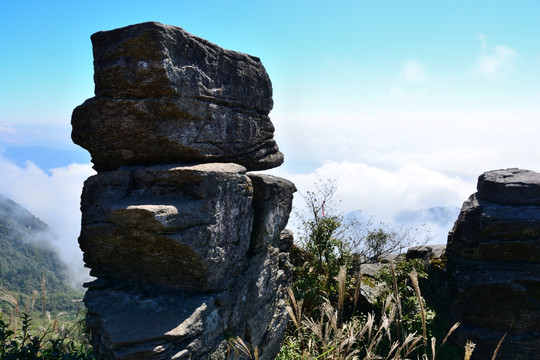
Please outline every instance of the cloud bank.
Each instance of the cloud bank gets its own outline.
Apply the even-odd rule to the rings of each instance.
[[[452,176],[414,164],[405,164],[394,170],[390,170],[368,164],[345,161],[342,162],[329,162],[306,174],[296,174],[275,168],[270,173],[287,178],[294,182],[299,190],[295,196],[294,203],[295,209],[300,212],[304,211],[304,204],[301,194],[307,191],[314,191],[314,185],[318,180],[335,179],[337,188],[336,194],[336,207],[339,212],[346,213],[355,210],[360,210],[367,219],[374,215],[378,221],[392,222],[396,213],[406,209],[415,210],[426,209],[434,207],[461,207],[462,203],[475,191],[476,182],[468,181],[456,176]],[[435,224],[425,224],[434,228],[436,237],[433,242],[444,243],[451,224],[443,229]],[[289,225],[294,231],[298,231],[299,227],[293,220]]]

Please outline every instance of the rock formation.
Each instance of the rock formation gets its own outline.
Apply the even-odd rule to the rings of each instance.
[[[288,253],[292,242],[291,234],[282,231],[288,220],[295,186],[289,181],[268,175],[247,173],[247,170],[266,169],[281,165],[283,158],[273,138],[273,127],[268,115],[272,107],[271,82],[258,58],[222,49],[179,28],[151,22],[93,34],[96,95],[73,111],[73,141],[90,151],[97,174],[86,181],[81,199],[82,227],[79,242],[86,264],[97,279],[86,285],[87,324],[92,331],[92,342],[98,359],[225,359],[229,339],[238,336],[259,352],[259,359],[273,359],[278,351],[288,319],[286,313],[286,291],[291,273]]]
[[[463,342],[468,338],[477,343],[475,354],[479,359],[490,358],[503,334],[508,334],[496,359],[537,359],[540,346],[540,174],[529,170],[507,169],[487,172],[479,177],[477,191],[464,203],[459,216],[449,236],[447,250],[450,294],[438,294],[450,300],[447,309],[452,319],[463,322],[458,337]]]
[[[233,162],[244,166],[249,170],[269,169],[280,165],[284,160],[273,138],[274,128],[268,116],[273,105],[271,82],[259,59],[248,55],[226,50],[175,27],[149,22],[92,35],[94,59],[95,96],[74,110],[72,140],[89,151],[96,171],[113,170],[125,165],[149,165],[194,162]]]

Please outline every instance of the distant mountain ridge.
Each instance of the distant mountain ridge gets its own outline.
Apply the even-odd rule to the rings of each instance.
[[[392,217],[391,224],[411,228],[422,228],[429,231],[430,239],[429,244],[446,244],[448,233],[452,228],[460,212],[460,208],[456,206],[446,206],[444,207],[437,207],[415,210],[407,209],[399,211]],[[354,210],[344,214],[345,218],[352,219],[363,223],[367,223],[373,220],[362,213],[362,210]]]
[[[457,219],[460,212],[460,208],[456,206],[449,206],[445,207],[434,207],[425,209],[413,210],[403,210],[395,214],[393,218],[394,223],[405,226],[412,227],[423,226],[430,231],[430,244],[446,244],[447,242],[448,234]]]
[[[415,210],[406,209],[399,212],[394,215],[394,221],[401,224],[420,223],[433,223],[442,226],[446,226],[447,224],[455,222],[460,212],[460,208],[456,206],[449,206],[445,207],[434,207],[425,209]]]
[[[32,296],[34,291],[41,293],[41,277],[44,276],[47,295],[48,310],[70,310],[77,306],[72,300],[80,297],[82,293],[68,285],[69,272],[67,266],[63,264],[50,245],[50,241],[54,240],[54,236],[45,223],[33,215],[27,210],[18,204],[4,196],[0,195],[0,286],[12,294],[16,294],[18,302],[24,304],[27,297]],[[7,310],[7,304],[4,302],[0,304],[0,309]]]

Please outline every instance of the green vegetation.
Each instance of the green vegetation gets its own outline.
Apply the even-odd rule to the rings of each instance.
[[[48,244],[54,237],[47,225],[20,206],[7,198],[0,196],[0,360],[48,359],[53,360],[89,360],[94,358],[83,323],[81,311],[83,294],[81,290],[77,290],[68,285],[68,270]]]
[[[5,360],[30,360],[37,359],[60,360],[90,360],[94,359],[91,347],[89,345],[88,338],[81,321],[69,324],[52,321],[45,327],[34,324],[32,317],[26,313],[22,313],[17,316],[7,320],[4,315],[0,313],[0,359]]]
[[[400,252],[425,237],[422,233],[417,233],[411,228],[401,232],[386,226],[373,227],[368,224],[348,223],[340,216],[334,214],[330,205],[335,189],[333,182],[318,183],[317,191],[304,195],[308,209],[308,218],[301,218],[305,231],[298,246],[294,247],[291,253],[291,260],[294,266],[295,281],[290,292],[290,304],[288,308],[291,319],[291,323],[277,360],[352,359],[469,359],[474,349],[474,344],[468,344],[465,349],[457,349],[446,342],[452,333],[458,328],[459,324],[450,327],[437,320],[435,312],[429,308],[420,291],[419,279],[427,276],[422,261],[406,261],[403,256],[393,257],[376,275],[376,281],[362,275],[362,264],[383,259]],[[363,285],[374,285],[375,281],[379,286],[375,299],[370,308],[359,304]],[[258,357],[248,351],[241,352],[254,360]],[[499,351],[495,350],[493,360]]]
[[[315,192],[308,192],[303,196],[307,207],[307,212],[297,215],[303,227],[303,233],[298,244],[291,251],[291,261],[294,266],[294,278],[293,291],[297,298],[303,301],[304,314],[311,316],[318,316],[320,307],[328,300],[332,304],[336,304],[342,316],[348,318],[359,312],[369,310],[359,302],[360,280],[369,283],[370,279],[361,277],[361,264],[377,262],[389,256],[394,256],[411,246],[426,243],[426,233],[407,228],[397,229],[382,223],[375,226],[370,222],[366,224],[353,219],[345,219],[334,211],[333,197],[336,191],[335,183],[331,181],[317,183]]]
[[[68,285],[68,270],[51,248],[48,242],[54,238],[47,225],[19,205],[0,195],[0,288],[7,290],[19,303],[24,304],[28,302],[45,288],[47,289],[46,310],[56,313],[61,312],[76,312],[79,307],[83,292],[75,289]],[[0,302],[0,311],[8,311],[8,304]],[[44,297],[38,300],[43,304]]]

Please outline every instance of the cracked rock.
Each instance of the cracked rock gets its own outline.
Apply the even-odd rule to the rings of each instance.
[[[148,165],[170,163],[233,162],[244,166],[249,170],[263,170],[279,166],[283,161],[283,156],[273,138],[274,128],[268,115],[273,106],[271,82],[259,58],[225,49],[188,33],[180,28],[152,22],[97,33],[92,36],[94,50],[95,96],[75,109],[72,116],[72,140],[90,152],[96,171],[113,170],[123,165]]]

